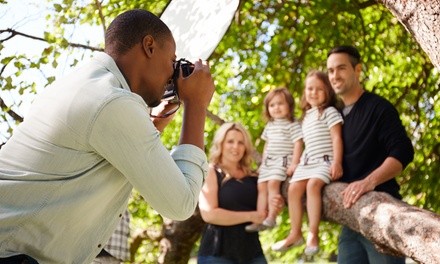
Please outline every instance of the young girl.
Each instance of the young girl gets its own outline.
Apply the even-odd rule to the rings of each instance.
[[[261,138],[266,141],[264,147],[262,163],[259,169],[258,188],[258,196],[257,209],[260,213],[266,214],[268,210],[267,218],[260,224],[254,223],[245,227],[248,232],[264,230],[268,228],[273,228],[276,224],[276,218],[279,210],[267,201],[280,194],[281,183],[286,180],[286,176],[292,174],[299,161],[302,149],[302,135],[301,128],[298,122],[294,121],[293,113],[294,107],[294,100],[287,88],[281,87],[273,90],[269,92],[264,100],[265,109],[264,114],[268,122],[262,134]]]
[[[278,251],[284,251],[292,247],[302,245],[304,241],[301,230],[303,211],[302,197],[306,193],[307,196],[306,203],[309,222],[309,232],[307,238],[305,253],[307,255],[315,255],[319,250],[319,243],[318,232],[322,206],[321,195],[322,188],[331,181],[342,177],[342,152],[343,150],[341,132],[343,121],[341,116],[335,108],[336,100],[336,96],[329,82],[327,75],[319,71],[313,70],[306,76],[305,88],[301,102],[301,106],[303,111],[302,122],[302,132],[303,130],[305,148],[301,158],[301,162],[297,167],[290,181],[288,192],[288,205],[291,224],[291,230],[287,238],[274,244],[271,250]]]

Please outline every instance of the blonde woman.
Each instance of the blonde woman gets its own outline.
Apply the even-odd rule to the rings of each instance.
[[[260,223],[264,220],[266,215],[258,212],[256,206],[258,193],[257,186],[258,177],[253,171],[251,166],[253,161],[251,156],[253,149],[249,133],[240,123],[225,123],[219,129],[214,138],[209,158],[210,168],[199,198],[199,206],[202,218],[207,224],[203,232],[198,257],[198,264],[211,263],[248,263],[252,264],[267,263],[261,247],[258,233],[250,233],[245,231],[245,226],[253,222]],[[283,202],[281,196],[273,200],[274,204],[281,207]]]

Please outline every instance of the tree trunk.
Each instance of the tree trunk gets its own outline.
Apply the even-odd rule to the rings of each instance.
[[[370,192],[365,194],[349,209],[345,209],[342,204],[342,197],[341,192],[347,184],[343,183],[332,183],[324,188],[323,199],[323,219],[344,225],[362,234],[376,245],[379,250],[390,254],[407,256],[420,263],[439,263],[440,259],[440,216],[434,213],[407,204],[383,192]]]
[[[188,263],[194,244],[198,239],[205,224],[200,215],[199,209],[197,208],[194,214],[188,219],[184,221],[164,221],[164,236],[160,242],[160,250],[161,254],[159,257],[159,263],[186,264]]]
[[[440,0],[380,0],[405,27],[413,36],[427,54],[436,68],[440,70]]]

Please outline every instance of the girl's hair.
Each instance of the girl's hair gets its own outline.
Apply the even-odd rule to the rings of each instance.
[[[283,95],[289,107],[289,114],[287,118],[291,121],[293,122],[294,120],[294,113],[293,115],[295,105],[294,100],[292,95],[286,87],[279,87],[270,91],[266,96],[264,100],[264,110],[263,115],[264,113],[264,118],[269,121],[271,121],[274,119],[270,116],[269,109],[268,111],[270,101],[277,95]]]
[[[328,76],[325,72],[320,71],[316,70],[311,70],[306,77],[306,81],[308,78],[315,77],[319,79],[319,80],[323,82],[325,90],[325,99],[322,105],[318,106],[319,113],[322,114],[322,113],[326,108],[330,106],[337,107],[337,98],[335,93],[331,86]],[[306,99],[305,92],[306,87],[305,86],[304,91],[301,100],[301,108],[303,111],[301,118],[301,120],[304,118],[306,111],[310,109],[312,106],[308,103]]]
[[[210,155],[209,159],[210,163],[216,165],[220,163],[222,158],[223,152],[222,146],[228,132],[232,130],[240,131],[243,136],[245,148],[245,152],[243,156],[239,162],[241,169],[249,176],[252,172],[251,168],[253,160],[252,156],[253,152],[253,147],[251,141],[251,137],[249,133],[241,124],[237,123],[229,122],[230,123],[225,123],[220,126],[215,135],[210,150]]]

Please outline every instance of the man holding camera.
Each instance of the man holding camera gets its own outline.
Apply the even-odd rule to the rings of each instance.
[[[105,36],[105,53],[97,54],[92,60],[50,86],[35,100],[29,113],[0,151],[0,263],[90,263],[106,243],[124,211],[132,188],[136,188],[150,205],[165,217],[177,220],[183,220],[191,216],[197,204],[199,194],[207,169],[203,135],[206,111],[215,89],[208,65],[195,61],[192,74],[186,78],[180,77],[175,80],[183,107],[183,121],[179,143],[170,155],[161,142],[159,133],[171,119],[172,115],[161,119],[171,106],[164,105],[164,110],[150,117],[150,110],[160,104],[165,88],[175,69],[175,42],[169,29],[159,18],[145,10],[132,10],[119,15],[109,26]]]

